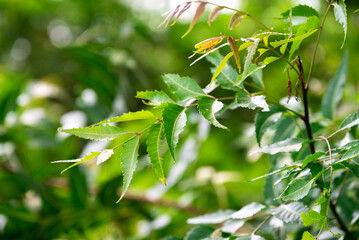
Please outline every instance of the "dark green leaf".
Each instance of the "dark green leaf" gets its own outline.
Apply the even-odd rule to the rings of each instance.
[[[333,119],[335,111],[338,105],[338,104],[342,97],[344,85],[347,75],[349,59],[348,55],[348,51],[346,51],[343,57],[343,59],[335,75],[330,82],[324,96],[322,103],[321,110],[324,116],[329,119]]]
[[[202,116],[212,124],[217,127],[220,128],[228,130],[228,128],[219,123],[215,117],[215,113],[219,111],[223,107],[223,103],[218,101],[218,100],[205,96],[203,97],[201,97],[198,102],[198,109]]]
[[[208,226],[200,225],[201,226],[197,226],[191,230],[191,231],[187,233],[186,238],[185,236],[184,240],[209,240],[211,239],[211,235],[214,230],[214,229]]]
[[[186,125],[186,120],[185,108],[179,105],[171,103],[169,103],[164,109],[163,114],[163,118],[164,130],[167,142],[173,159],[175,159],[175,156],[174,151],[177,144],[178,143],[179,135],[183,130],[185,125]]]
[[[82,128],[72,129],[59,129],[59,131],[71,134],[81,138],[88,139],[95,141],[108,141],[121,136],[130,132],[126,131],[114,126],[104,125],[106,126],[94,126]]]
[[[354,145],[356,146],[352,146],[340,159],[339,162],[341,162],[349,160],[358,156],[359,156],[359,145]]]
[[[313,154],[306,157],[303,161],[301,168],[303,169],[310,163],[314,161],[318,160],[318,158],[326,154],[323,152],[317,152]]]
[[[359,112],[357,112],[352,114],[351,114],[345,118],[343,122],[341,124],[338,131],[337,132],[342,130],[347,129],[359,124]]]
[[[261,139],[267,129],[272,126],[275,121],[271,117],[275,114],[279,112],[283,111],[283,109],[275,106],[271,106],[270,109],[270,111],[268,112],[257,111],[255,118],[255,125],[256,137],[258,145],[261,146]]]
[[[123,168],[122,166],[123,176],[123,186],[122,193],[117,203],[122,199],[126,192],[129,186],[136,168],[137,163],[138,159],[138,152],[140,136],[137,136],[131,139],[130,139],[123,144],[120,149],[120,161],[122,162]]]
[[[163,77],[164,82],[165,82],[171,91],[177,98],[177,99],[182,101],[183,100],[200,96],[204,96],[206,95],[204,92],[196,82],[192,79],[188,77],[180,77],[179,75],[175,74],[165,74]]]
[[[162,140],[161,142],[161,138],[162,128],[163,124],[159,123],[151,126],[148,133],[147,138],[146,145],[147,143],[147,151],[153,168],[157,176],[162,183],[166,185],[163,164],[163,160],[160,156],[159,150]]]
[[[314,182],[314,179],[309,180],[297,179],[288,185],[288,186],[285,191],[284,191],[280,197],[285,201],[291,200],[296,201],[301,199],[305,197],[309,192]]]

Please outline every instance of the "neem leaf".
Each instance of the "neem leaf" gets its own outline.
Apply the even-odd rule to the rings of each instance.
[[[59,131],[71,134],[81,138],[88,139],[95,141],[108,141],[128,133],[130,132],[123,130],[120,128],[113,126],[106,125],[104,126],[94,126],[82,128],[70,129],[59,129]]]
[[[210,237],[212,233],[214,230],[212,227],[201,225],[194,227],[192,230],[187,233],[184,239],[185,240],[206,240],[211,239]]]
[[[230,90],[235,91],[240,91],[242,88],[239,86],[234,85],[235,82],[238,76],[238,74],[236,70],[229,65],[227,63],[216,78],[216,82],[218,83],[221,88]],[[217,51],[207,57],[207,60],[215,66],[212,70],[213,75],[219,67],[223,59],[223,56]]]
[[[113,149],[104,149],[104,151],[103,149],[97,158],[96,164],[98,165],[106,161],[107,160],[113,155],[114,151]]]
[[[287,39],[271,42],[270,44],[275,48],[281,45],[298,40],[302,40],[308,37],[317,31],[319,29],[315,28],[317,29],[313,29],[302,35]]]
[[[301,199],[305,197],[309,192],[314,182],[315,178],[310,180],[297,179],[290,183],[286,189],[282,194],[280,197],[285,201],[291,200],[296,201]]]
[[[177,144],[178,143],[179,135],[183,130],[183,129],[186,124],[186,119],[185,108],[179,105],[171,103],[169,103],[164,109],[163,114],[163,118],[164,130],[169,149],[174,160],[175,156],[174,151]]]
[[[184,38],[193,28],[195,24],[202,14],[204,13],[205,7],[207,3],[208,2],[201,2],[198,7],[195,14],[189,27],[187,31],[181,38]]]
[[[338,105],[338,104],[342,97],[344,85],[347,75],[349,59],[348,55],[348,51],[347,50],[344,54],[343,59],[335,75],[331,80],[325,93],[322,103],[321,110],[324,116],[329,119],[333,119],[334,113]]]
[[[319,213],[315,211],[311,210],[310,209],[307,213],[303,212],[302,214],[301,212],[301,218],[305,226],[309,226],[321,220],[321,219],[325,217],[323,216]]]
[[[265,153],[273,155],[280,152],[292,152],[299,151],[302,146],[302,143],[306,140],[299,138],[290,138],[276,143],[261,147],[261,148],[256,151],[251,153],[250,155],[257,153]]]
[[[236,63],[238,70],[239,74],[241,71],[241,66],[239,52],[238,46],[236,42],[233,37],[228,37],[227,40],[230,46],[232,51],[235,58]]]
[[[212,213],[207,214],[188,219],[187,222],[189,224],[218,224],[223,222],[230,218],[234,211],[232,210],[224,210],[226,211],[219,210],[219,211]]]
[[[224,223],[221,228],[221,231],[227,233],[233,234],[240,228],[245,224],[245,220],[239,219],[230,219]]]
[[[286,223],[296,223],[300,224],[301,222],[301,214],[309,210],[310,209],[301,202],[292,202],[290,203],[281,205],[273,210],[272,212],[274,216],[275,216],[281,220]]]
[[[101,152],[92,152],[92,153],[85,156],[83,158],[70,160],[61,160],[50,162],[53,163],[69,162],[73,162],[75,163],[71,165],[62,171],[61,174],[62,174],[66,171],[75,166],[79,164],[93,159],[98,156]]]
[[[176,23],[179,17],[187,10],[191,7],[192,2],[187,2],[179,12],[174,21],[171,25],[172,26]]]
[[[352,114],[351,114],[343,120],[343,121],[340,126],[338,131],[339,131],[350,128],[354,126],[359,124],[359,112],[357,112]]]
[[[296,168],[297,168],[299,167],[295,165],[293,166],[285,166],[276,170],[270,172],[266,174],[256,178],[249,180],[248,182],[254,181],[259,179],[273,175],[284,171],[290,170]]]
[[[359,156],[359,145],[354,145],[356,146],[352,146],[340,159],[339,162],[341,162],[349,160],[358,156]]]
[[[159,123],[152,125],[148,132],[146,144],[147,144],[147,151],[153,168],[157,176],[162,183],[166,185],[164,172],[163,165],[163,159],[160,157],[159,150],[161,142],[161,135],[163,124]]]
[[[221,6],[218,6],[214,8],[213,8],[208,18],[208,25],[210,25],[210,23],[214,21],[219,15],[221,10],[225,7]]]
[[[237,11],[237,12],[233,14],[230,20],[229,26],[227,27],[231,30],[233,30],[234,27],[238,26],[243,19],[246,15],[246,13],[241,11]]]
[[[249,69],[250,66],[253,58],[256,52],[257,47],[259,43],[260,39],[254,39],[254,44],[248,47],[247,46],[247,51],[248,51],[244,65],[243,71],[242,73],[237,79],[235,83],[237,85],[243,82],[247,77],[255,72],[254,69]],[[256,71],[258,71],[262,68],[257,67],[256,69],[259,69]],[[248,74],[249,73],[251,74]]]
[[[301,168],[303,169],[310,163],[314,161],[318,160],[318,158],[326,154],[323,152],[317,152],[313,154],[306,157],[303,161]]]
[[[290,11],[292,11],[291,15],[294,16],[306,17],[310,17],[314,16],[319,17],[319,15],[317,11],[313,8],[307,5],[298,5],[289,10],[288,10],[284,12],[281,14],[283,18],[289,18],[290,16]]]
[[[123,166],[122,168],[123,172],[123,186],[122,193],[117,203],[122,199],[126,192],[129,186],[136,168],[138,157],[139,142],[140,138],[141,137],[137,136],[131,139],[130,139],[123,144],[120,149],[120,161],[122,162]]]
[[[172,93],[181,101],[190,98],[206,95],[204,92],[196,82],[192,79],[188,77],[180,77],[179,75],[175,74],[164,74],[163,79],[166,84],[169,88]]]
[[[231,218],[236,219],[243,219],[254,216],[256,214],[265,208],[266,208],[266,206],[259,203],[254,202],[250,204],[243,207],[238,211],[232,214],[231,217]]]
[[[222,60],[218,66],[215,72],[214,72],[210,82],[210,86],[218,76],[226,66],[227,64],[227,60],[228,62],[229,58],[233,56],[233,52],[231,52],[227,54]]]
[[[261,111],[269,111],[269,107],[265,100],[265,96],[261,95],[254,96],[250,96],[249,93],[245,92],[246,91],[242,91],[236,94],[236,98],[237,104],[241,107],[252,109],[254,110],[254,109],[258,107],[264,109]]]
[[[162,91],[158,91],[156,90],[154,91],[141,91],[137,92],[136,98],[147,100],[146,104],[153,106],[157,106],[162,104],[164,103],[173,102],[173,101],[167,94]]]
[[[334,13],[336,20],[342,27],[344,31],[344,38],[343,43],[341,47],[343,47],[344,44],[346,39],[347,31],[347,24],[348,26],[347,19],[347,11],[346,6],[344,0],[340,0],[339,3],[333,3],[334,9]]]
[[[218,100],[205,96],[203,97],[201,97],[198,102],[198,109],[202,116],[212,124],[217,127],[220,128],[228,130],[228,128],[219,123],[215,117],[215,113],[219,111],[223,107],[223,103],[218,101]]]
[[[310,233],[307,231],[305,231],[302,236],[302,239],[300,240],[315,240],[314,236]]]
[[[261,144],[260,142],[262,137],[267,129],[272,126],[275,121],[274,121],[272,116],[275,114],[280,112],[284,110],[283,109],[276,106],[271,106],[270,109],[270,111],[268,112],[257,111],[255,118],[255,125],[256,137],[258,145],[261,146]]]
[[[141,111],[134,112],[130,112],[117,117],[112,118],[107,120],[102,121],[96,124],[97,125],[110,123],[123,122],[137,120],[155,119],[155,117],[153,113],[149,111],[145,110],[141,110]]]

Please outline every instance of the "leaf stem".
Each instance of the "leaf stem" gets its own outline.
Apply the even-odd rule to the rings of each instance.
[[[261,227],[263,227],[263,225],[273,216],[271,215],[267,217],[257,226],[258,227],[254,229],[252,233],[253,235],[260,230]]]
[[[317,38],[313,52],[312,58],[311,60],[311,64],[309,68],[308,75],[306,83],[306,87],[308,90],[309,84],[309,83],[311,75],[315,60],[317,51],[318,49],[319,43],[321,36],[324,24],[330,9],[333,4],[330,1],[329,4],[326,10],[325,14],[319,27],[318,35]]]
[[[349,175],[350,171],[348,168],[346,174],[344,177],[342,181],[342,182],[339,192],[337,199],[336,199],[334,203],[333,201],[333,205],[336,206],[338,202],[340,197],[345,185],[347,179]]]

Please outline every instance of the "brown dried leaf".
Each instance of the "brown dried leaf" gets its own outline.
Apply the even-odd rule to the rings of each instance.
[[[218,6],[214,8],[213,8],[209,16],[208,21],[208,25],[210,26],[211,24],[210,23],[212,22],[219,16],[220,12],[224,7],[225,6]]]
[[[237,11],[237,12],[233,14],[230,20],[230,22],[228,28],[231,30],[238,25],[239,25],[239,24],[246,15],[246,13],[241,11]]]
[[[197,21],[204,12],[206,4],[208,3],[206,2],[201,2],[198,7],[194,16],[188,30],[187,31],[181,38],[184,38],[192,29]]]
[[[230,46],[234,56],[236,63],[239,73],[241,73],[241,66],[239,53],[238,46],[236,42],[233,37],[228,37],[227,40]]]
[[[180,16],[187,10],[190,8],[192,3],[191,2],[187,2],[178,14],[174,21],[171,25],[171,26],[175,24]]]

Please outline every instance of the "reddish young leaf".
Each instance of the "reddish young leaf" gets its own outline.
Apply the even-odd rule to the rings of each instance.
[[[192,3],[191,2],[187,2],[181,10],[176,17],[174,21],[171,25],[171,26],[175,24],[180,16],[187,10],[190,8]]]
[[[208,25],[210,26],[211,24],[210,23],[212,22],[219,16],[220,12],[224,7],[222,6],[218,6],[214,8],[213,8],[209,16],[208,21]]]
[[[237,11],[237,12],[233,14],[230,20],[230,22],[228,28],[231,30],[239,24],[246,15],[246,13],[241,11]]]
[[[239,53],[238,46],[233,37],[228,37],[227,40],[230,46],[234,56],[236,63],[239,73],[241,72],[241,66]]]
[[[216,37],[208,39],[196,44],[195,47],[197,50],[196,49],[195,53],[206,53],[206,52],[211,50],[212,49],[222,41],[225,37],[224,35],[220,37]]]
[[[204,12],[206,4],[208,3],[206,2],[201,2],[198,7],[194,16],[188,30],[187,31],[181,38],[184,38],[192,29],[197,21]]]

